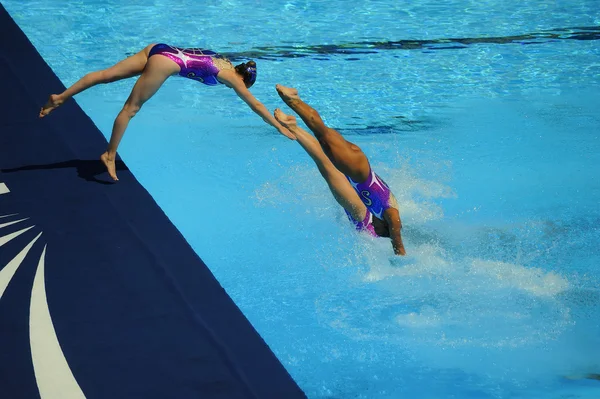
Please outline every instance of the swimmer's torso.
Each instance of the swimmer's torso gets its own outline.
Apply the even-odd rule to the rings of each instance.
[[[398,205],[396,199],[386,183],[371,169],[368,177],[364,182],[360,183],[355,182],[349,177],[347,177],[349,181],[359,196],[362,201],[370,212],[379,219],[384,220],[383,215],[386,209],[393,208],[398,209]]]
[[[221,55],[211,50],[196,48],[180,48],[161,43],[153,46],[149,53],[149,57],[158,54],[165,56],[177,63],[181,69],[179,75],[209,85],[216,85],[222,83],[217,80],[218,73],[224,69],[229,69],[233,70],[234,68],[230,61]]]

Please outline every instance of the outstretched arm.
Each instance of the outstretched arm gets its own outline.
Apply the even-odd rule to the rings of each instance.
[[[247,89],[242,81],[233,81],[235,82],[230,82],[232,87],[238,96],[257,114],[262,117],[264,121],[277,129],[283,135],[293,140],[296,139],[295,135],[277,121],[263,104],[253,96],[251,92]]]
[[[406,252],[403,243],[401,235],[402,224],[398,210],[394,208],[389,208],[384,212],[383,216],[388,224],[389,228],[389,232],[394,252],[397,255],[406,255]]]

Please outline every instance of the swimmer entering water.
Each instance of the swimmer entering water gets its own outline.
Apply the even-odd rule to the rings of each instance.
[[[265,106],[252,95],[248,89],[254,84],[257,76],[256,63],[251,61],[234,66],[227,58],[210,50],[194,48],[181,48],[163,44],[151,44],[138,53],[123,60],[108,69],[89,73],[62,93],[51,95],[46,104],[40,109],[39,118],[44,117],[71,97],[91,87],[101,83],[108,83],[140,75],[122,109],[115,120],[107,150],[100,157],[110,176],[117,181],[115,158],[118,146],[130,121],[147,101],[156,93],[168,77],[176,74],[211,86],[223,84],[230,88],[257,114],[287,138],[296,139],[293,135],[273,117]]]
[[[279,108],[274,111],[275,118],[295,135],[297,140],[314,161],[336,200],[344,209],[349,218],[359,231],[365,231],[374,236],[391,238],[394,253],[401,256],[406,254],[401,235],[402,226],[397,201],[387,185],[371,168],[366,156],[358,146],[345,140],[339,132],[326,126],[317,111],[301,100],[296,89],[277,85],[277,92],[286,104],[297,113],[314,134],[316,138],[297,125],[295,117],[284,113]]]

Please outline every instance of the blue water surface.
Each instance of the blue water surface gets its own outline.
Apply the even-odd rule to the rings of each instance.
[[[87,72],[107,67],[153,42],[214,49],[241,60],[251,56],[257,61],[259,78],[251,92],[271,110],[284,106],[273,89],[276,82],[297,87],[305,100],[321,112],[325,121],[361,147],[399,198],[409,259],[393,264],[389,241],[364,237],[353,232],[313,164],[297,143],[287,140],[256,116],[226,87],[211,88],[181,78],[171,78],[133,120],[120,148],[120,155],[205,262],[310,398],[598,398],[600,382],[576,378],[600,370],[600,206],[600,0],[560,2],[448,1],[277,1],[243,0],[193,2],[189,0],[107,1],[3,0],[4,5],[65,84],[71,85]],[[131,79],[90,89],[75,98],[106,136],[135,80]]]

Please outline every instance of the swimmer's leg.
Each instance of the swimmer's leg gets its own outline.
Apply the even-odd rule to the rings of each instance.
[[[166,57],[152,57],[148,61],[142,74],[135,84],[129,97],[115,120],[111,136],[108,147],[105,153],[101,155],[101,160],[105,165],[109,174],[114,180],[118,180],[116,174],[115,159],[118,146],[124,134],[129,122],[141,108],[143,104],[151,98],[158,90],[166,80],[170,76],[179,72],[180,68],[175,62]]]
[[[337,131],[326,126],[317,111],[302,101],[299,97],[296,89],[276,85],[277,91],[286,104],[296,112],[313,132],[318,140],[325,153],[339,171],[356,182],[363,182],[369,177],[370,167],[367,157],[358,146],[345,140]],[[406,254],[401,235],[402,226],[399,213],[396,208],[388,208],[383,214],[383,218],[388,222],[388,228],[395,254],[400,255]],[[294,125],[287,126],[281,123],[298,136],[298,127]]]
[[[149,53],[153,45],[151,44],[138,53],[123,60],[108,69],[89,73],[82,78],[62,93],[60,94],[52,94],[45,105],[40,109],[39,118],[46,116],[65,101],[77,94],[89,88],[102,83],[108,83],[136,76],[141,74],[147,62]]]
[[[365,219],[367,208],[342,172],[338,170],[324,152],[317,139],[301,128],[297,126],[295,118],[292,116],[284,114],[280,109],[276,109],[274,113],[275,118],[284,126],[295,133],[298,142],[313,160],[318,168],[319,171],[327,183],[331,192],[336,200],[345,210],[349,212],[354,219],[360,221]]]
[[[277,84],[276,88],[278,93],[285,103],[299,115],[304,122],[315,135],[326,154],[337,169],[357,182],[364,182],[368,177],[370,169],[368,160],[366,156],[358,146],[345,140],[337,131],[326,126],[318,112],[300,99],[296,89],[285,87]]]

